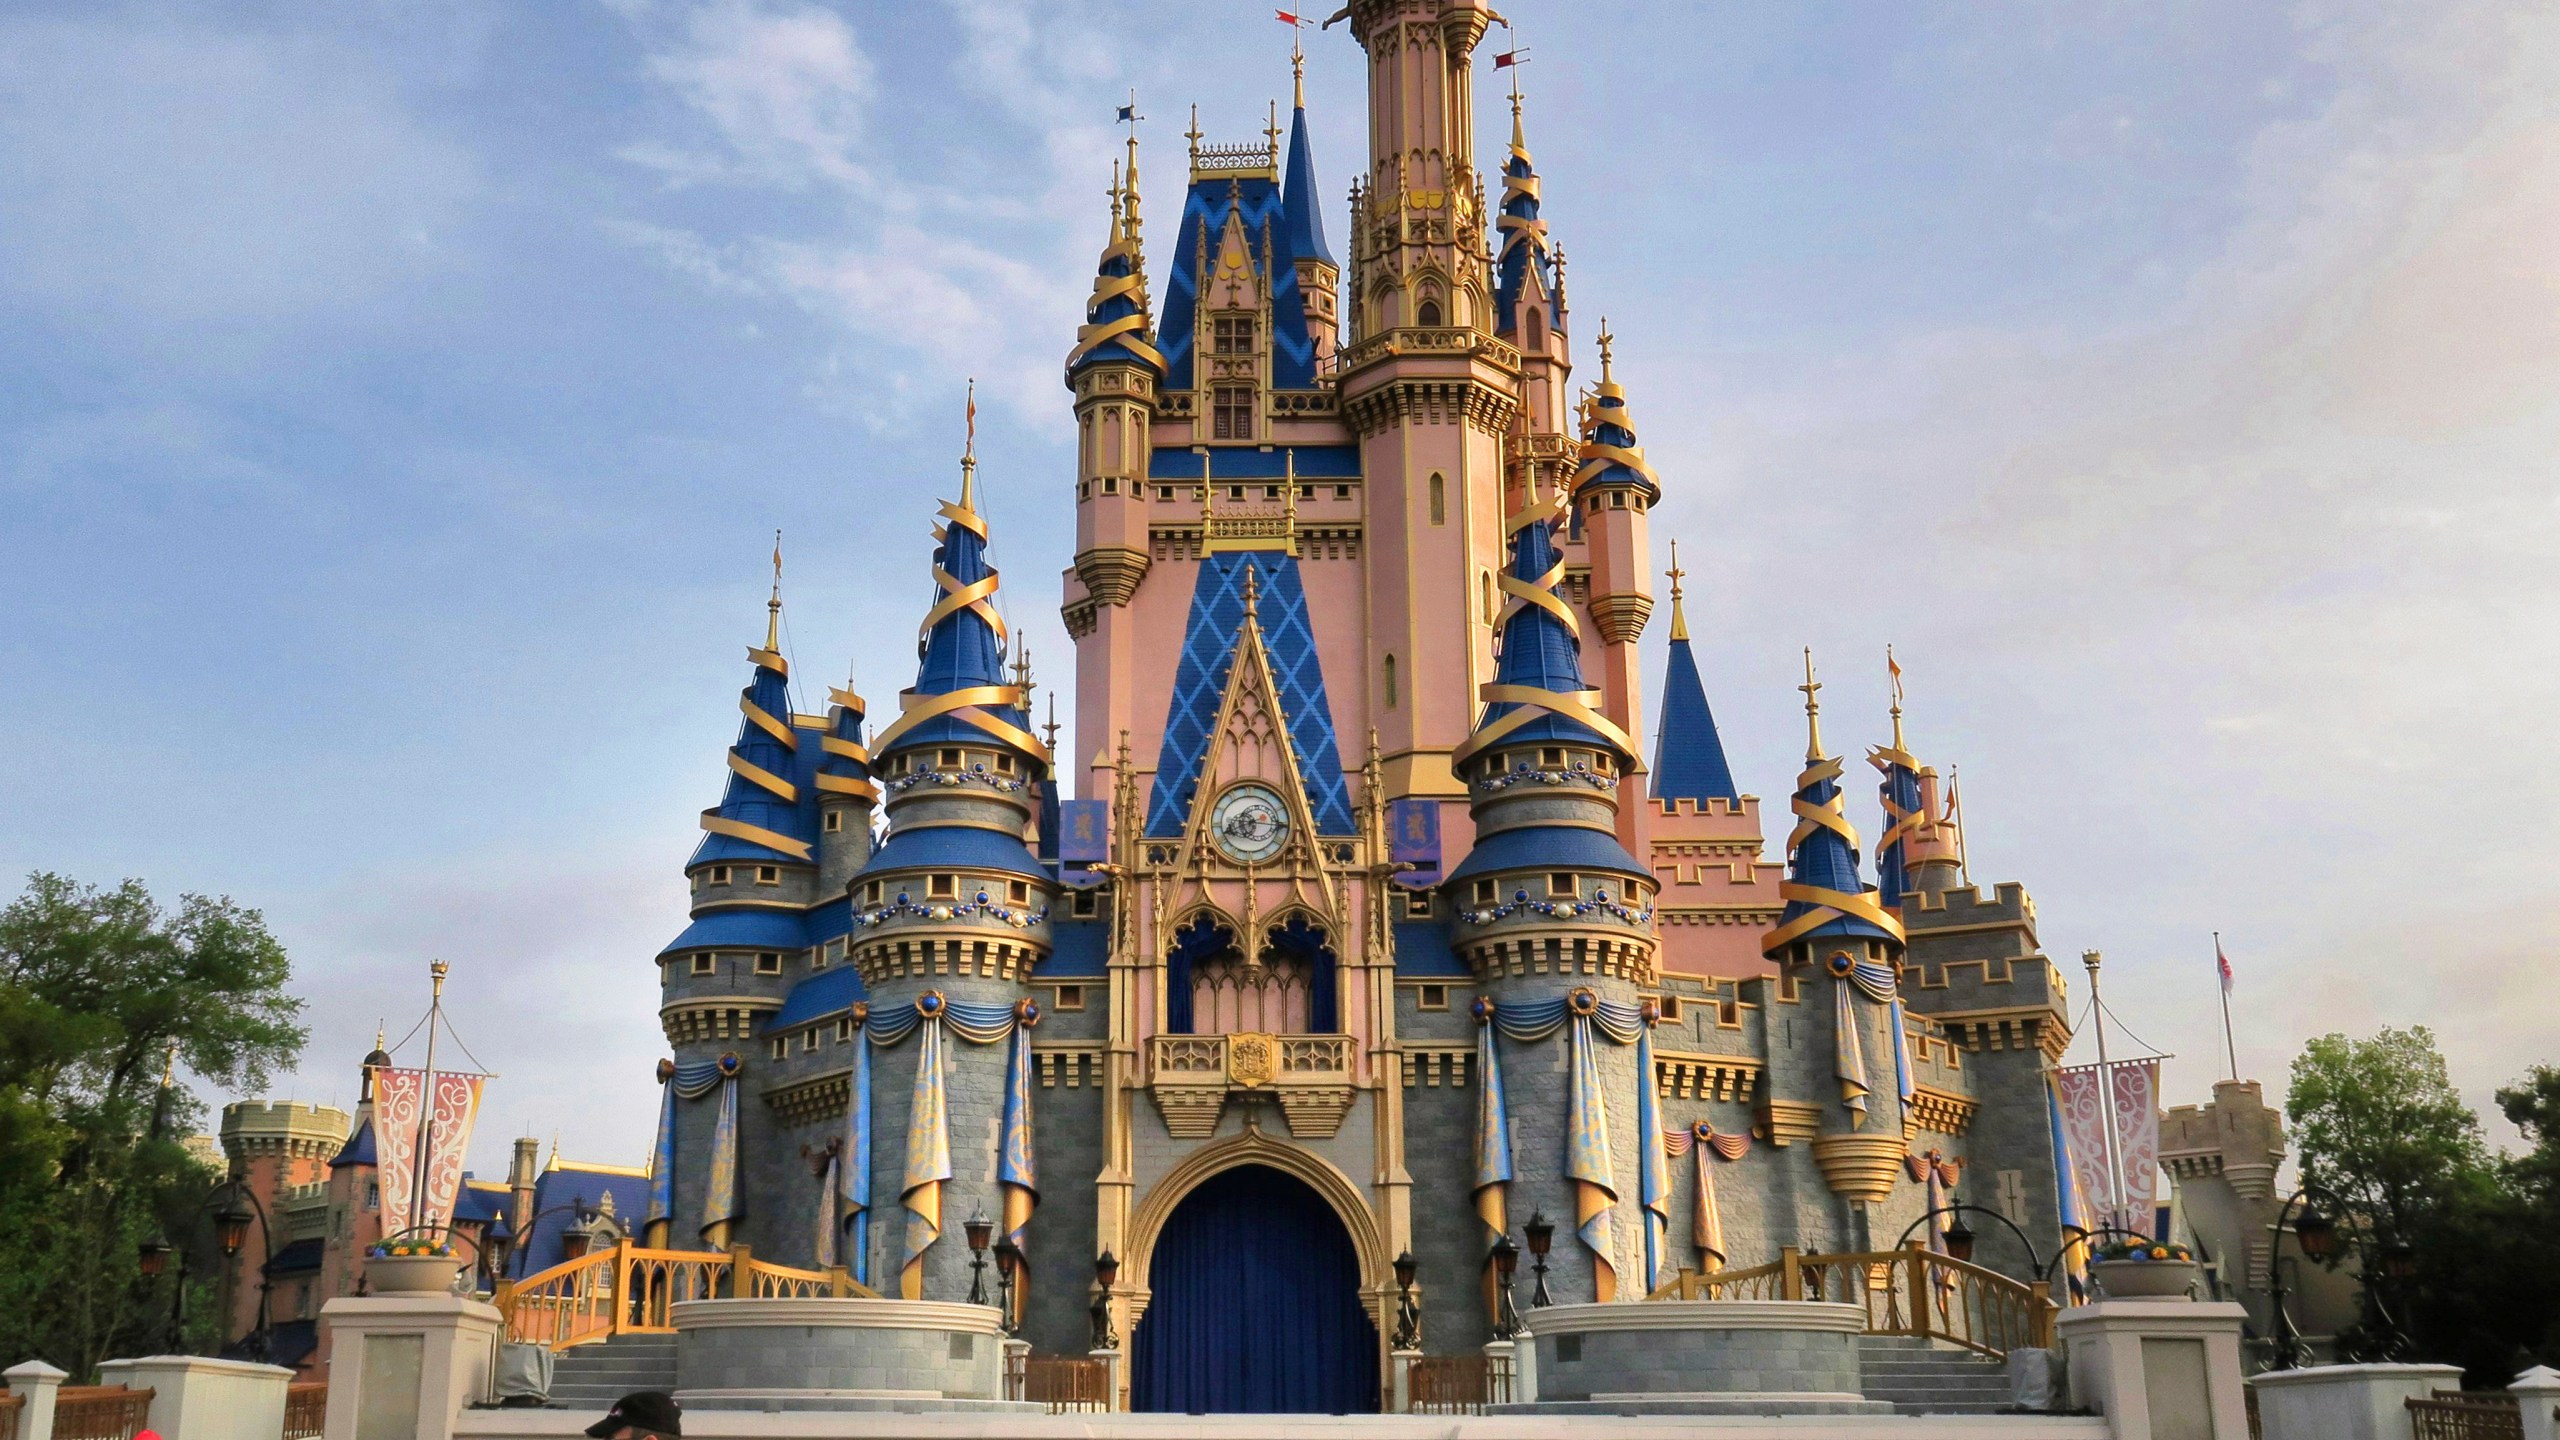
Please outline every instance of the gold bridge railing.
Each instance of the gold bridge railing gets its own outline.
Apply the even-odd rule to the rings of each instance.
[[[2410,1397],[2403,1402],[2411,1420],[2413,1440],[2523,1440],[2522,1410],[2517,1395],[2439,1390],[2424,1398]]]
[[[494,1298],[509,1341],[544,1344],[557,1351],[627,1333],[672,1332],[672,1306],[679,1302],[717,1298],[772,1298],[879,1297],[875,1291],[853,1281],[844,1266],[812,1271],[757,1261],[745,1244],[722,1251],[687,1251],[644,1248],[623,1242],[522,1278],[501,1283]]]
[[[1747,1269],[1702,1273],[1685,1269],[1646,1298],[1693,1300],[1808,1300],[1861,1305],[1867,1313],[1867,1333],[1943,1340],[1996,1358],[2018,1348],[2052,1348],[2057,1310],[2045,1282],[2026,1282],[1916,1246],[1898,1251],[1805,1255],[1787,1246],[1777,1262]]]
[[[1048,1413],[1099,1412],[1110,1409],[1108,1361],[1083,1357],[1016,1353],[1007,1358],[1007,1399],[1041,1404]]]
[[[1405,1412],[1416,1414],[1483,1414],[1488,1406],[1512,1402],[1513,1366],[1509,1358],[1479,1354],[1415,1356],[1407,1362]]]

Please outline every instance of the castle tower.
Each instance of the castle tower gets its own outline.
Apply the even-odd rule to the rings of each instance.
[[[1626,732],[1640,729],[1640,662],[1636,644],[1652,612],[1648,512],[1662,492],[1638,442],[1623,387],[1613,378],[1612,337],[1604,327],[1599,339],[1602,375],[1588,402],[1572,497],[1590,565],[1589,609],[1600,643],[1597,666],[1603,711]],[[1631,805],[1620,818],[1620,838],[1632,848],[1642,850],[1641,810]]]
[[[1067,620],[1078,647],[1079,668],[1088,673],[1130,674],[1137,668],[1137,629],[1129,608],[1151,564],[1147,496],[1154,410],[1165,373],[1165,359],[1152,342],[1141,228],[1138,147],[1133,125],[1127,144],[1125,179],[1113,189],[1111,237],[1103,250],[1087,313],[1065,366],[1078,424],[1077,548],[1072,575],[1084,595],[1067,606]],[[1087,794],[1105,793],[1103,782],[1089,771],[1106,768],[1110,739],[1138,724],[1133,686],[1086,686],[1079,691],[1076,734],[1095,751],[1082,784]]]
[[[529,1238],[536,1209],[535,1195],[539,1174],[539,1141],[534,1135],[516,1137],[513,1144],[508,1175],[509,1202],[508,1227],[520,1240]],[[663,1249],[664,1236],[649,1237],[646,1243]]]
[[[1320,369],[1329,364],[1339,345],[1338,314],[1339,268],[1326,241],[1322,219],[1322,196],[1317,183],[1305,109],[1302,56],[1293,55],[1295,95],[1287,152],[1281,230],[1294,267],[1298,290],[1303,299],[1306,327]]]
[[[1876,847],[1879,901],[1889,909],[1900,911],[1923,895],[1938,896],[1957,882],[1961,871],[1959,831],[1941,800],[1935,769],[1921,765],[1906,747],[1903,723],[1902,671],[1888,647],[1888,665],[1892,689],[1890,745],[1870,748],[1869,762],[1882,776],[1879,791],[1885,827]]]
[[[1540,489],[1513,520],[1500,660],[1482,717],[1455,757],[1468,788],[1476,842],[1446,884],[1454,903],[1453,944],[1468,961],[1484,998],[1517,1016],[1562,1003],[1573,1034],[1500,1044],[1508,1110],[1517,1138],[1506,1204],[1512,1226],[1540,1212],[1581,1243],[1559,1245],[1550,1285],[1559,1301],[1606,1300],[1642,1283],[1642,1223],[1633,1203],[1642,1153],[1635,1125],[1638,1072],[1630,1018],[1626,1043],[1598,1034],[1591,1022],[1637,1014],[1640,988],[1654,983],[1653,879],[1616,838],[1619,798],[1635,757],[1632,742],[1592,706],[1577,660],[1574,614],[1557,592],[1565,568],[1552,534],[1564,515],[1563,498]],[[1567,1124],[1577,1103],[1603,1122],[1580,1130]],[[1587,1044],[1588,1055],[1563,1064],[1552,1048]],[[1590,1134],[1606,1133],[1606,1146],[1592,1151]]]
[[[1369,171],[1354,199],[1349,305],[1354,332],[1339,361],[1341,411],[1357,437],[1367,489],[1365,514],[1370,612],[1363,647],[1368,712],[1381,740],[1386,794],[1464,798],[1449,752],[1470,727],[1481,684],[1492,673],[1490,593],[1504,561],[1503,460],[1521,395],[1520,352],[1494,335],[1495,317],[1485,264],[1486,224],[1481,180],[1473,166],[1471,54],[1492,16],[1480,0],[1363,0],[1351,8],[1352,33],[1369,55]]]
[[[1564,493],[1576,463],[1568,381],[1571,369],[1562,263],[1541,213],[1540,181],[1525,141],[1521,97],[1514,82],[1512,147],[1502,173],[1503,193],[1495,223],[1501,239],[1495,262],[1495,334],[1520,351],[1523,404],[1514,426],[1512,482],[1516,491],[1525,491],[1530,467],[1547,487]]]
[[[957,1300],[968,1292],[970,1257],[959,1230],[971,1216],[1005,1217],[1007,1196],[995,1177],[995,1157],[972,1149],[997,1132],[1004,1106],[1006,1047],[961,1042],[969,1018],[954,1005],[1020,1011],[1030,998],[1033,967],[1051,951],[1049,912],[1058,890],[1027,843],[1052,757],[1030,730],[1021,687],[1005,677],[1005,625],[992,604],[998,574],[986,561],[989,528],[975,507],[974,454],[964,456],[960,498],[941,507],[934,564],[937,598],[920,628],[918,676],[877,745],[888,825],[886,840],[854,877],[851,957],[869,997],[870,1024],[896,1026],[924,1016],[916,1035],[872,1050],[875,1125],[888,1134],[934,1133],[929,1110],[939,1106],[947,1172],[916,1185],[925,1147],[883,1144],[873,1151],[872,1276],[878,1288],[910,1298]],[[939,1093],[918,1080],[936,1052],[942,1069]],[[939,1017],[953,1018],[948,1037],[930,1034]]]
[[[1802,1006],[1804,1051],[1830,1062],[1814,1070],[1806,1093],[1782,1096],[1774,1083],[1764,1101],[1774,1118],[1783,1106],[1792,1117],[1818,1116],[1812,1145],[1825,1182],[1853,1207],[1850,1229],[1855,1242],[1867,1208],[1890,1196],[1906,1145],[1898,1060],[1902,1054],[1897,996],[1904,943],[1903,925],[1859,875],[1858,835],[1845,817],[1840,786],[1841,761],[1822,752],[1817,682],[1808,650],[1804,686],[1809,736],[1805,767],[1798,778],[1794,809],[1800,820],[1789,838],[1790,877],[1779,888],[1787,907],[1762,944]]]
[[[815,898],[821,902],[841,899],[847,892],[851,877],[870,855],[872,817],[879,793],[869,771],[870,757],[862,737],[867,703],[848,686],[831,689],[826,733],[819,740],[820,757],[814,775],[819,814],[819,868]]]
[[[231,1177],[247,1189],[279,1232],[273,1239],[281,1250],[284,1209],[289,1193],[326,1182],[329,1162],[344,1147],[350,1132],[349,1113],[336,1108],[291,1101],[254,1100],[224,1106],[218,1134]],[[269,1259],[266,1235],[252,1223],[237,1255],[226,1261],[220,1306],[225,1342],[258,1328],[259,1286],[256,1278]]]

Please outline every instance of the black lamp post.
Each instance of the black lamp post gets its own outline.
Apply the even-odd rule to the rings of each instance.
[[[1926,1212],[1909,1225],[1895,1244],[1897,1249],[1907,1246],[1914,1235],[1932,1220],[1941,1215],[1953,1217],[1953,1223],[1941,1236],[1947,1255],[1957,1261],[1971,1263],[1980,1237],[1966,1225],[1963,1217],[1967,1214],[1983,1214],[2005,1226],[2016,1238],[2027,1258],[2031,1273],[2039,1277],[2045,1276],[2047,1265],[2038,1257],[2035,1247],[2020,1227],[1999,1211],[1951,1199],[1949,1203]]]
[[[1533,1292],[1530,1303],[1532,1308],[1545,1308],[1553,1304],[1546,1280],[1548,1269],[1547,1260],[1556,1227],[1543,1216],[1542,1211],[1535,1211],[1524,1228],[1528,1249],[1533,1259]]]
[[[1400,1253],[1393,1262],[1393,1272],[1399,1288],[1397,1319],[1392,1345],[1393,1350],[1412,1351],[1421,1349],[1420,1316],[1412,1291],[1418,1265],[1409,1249]]]
[[[1000,1307],[1003,1313],[1001,1329],[1008,1338],[1019,1333],[1020,1326],[1015,1311],[1015,1296],[1018,1273],[1024,1259],[1023,1253],[1011,1237],[1007,1236],[994,1246],[1000,1281]]]
[[[2271,1227],[2279,1262],[2281,1241],[2287,1219],[2298,1204],[2302,1210],[2292,1227],[2303,1256],[2325,1265],[2336,1252],[2337,1238],[2335,1222],[2316,1207],[2315,1196],[2325,1193],[2306,1186],[2286,1199]],[[2270,1362],[2276,1370],[2299,1369],[2307,1356],[2298,1328],[2293,1323],[2285,1305],[2287,1293],[2281,1263],[2271,1264],[2270,1298],[2272,1311]]]
[[[1095,1350],[1117,1350],[1120,1342],[1112,1323],[1110,1307],[1111,1292],[1119,1269],[1119,1262],[1107,1248],[1095,1262],[1095,1277],[1099,1290],[1091,1308],[1091,1348]]]
[[[1524,1328],[1513,1299],[1512,1284],[1517,1269],[1520,1249],[1506,1233],[1497,1240],[1491,1250],[1497,1281],[1498,1308],[1494,1333],[1497,1339],[1516,1340]]]
[[[971,1266],[973,1275],[967,1303],[986,1306],[989,1302],[985,1281],[985,1271],[988,1265],[988,1250],[992,1240],[993,1224],[980,1211],[964,1224],[964,1234],[972,1256]]]
[[[173,1251],[179,1258],[170,1314],[168,1343],[171,1353],[184,1353],[184,1310],[186,1286],[191,1273],[186,1255],[161,1238],[155,1237],[140,1244],[138,1256],[138,1270],[146,1279],[156,1279],[165,1273]]]
[[[493,1291],[500,1278],[504,1276],[508,1259],[516,1238],[505,1214],[501,1212],[487,1227],[482,1238],[483,1263],[482,1268]]]
[[[272,1276],[269,1267],[274,1257],[270,1225],[263,1205],[241,1180],[234,1179],[217,1191],[212,1213],[221,1250],[227,1259],[236,1257],[244,1244],[249,1223],[254,1217],[259,1229],[262,1250],[257,1323],[241,1343],[242,1351],[252,1360],[263,1362],[269,1353]]]

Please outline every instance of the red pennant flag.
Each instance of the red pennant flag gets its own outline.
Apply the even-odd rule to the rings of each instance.
[[[1509,68],[1516,64],[1516,52],[1507,51],[1497,54],[1494,58],[1495,68]]]
[[[2216,955],[2219,974],[2225,996],[2231,993],[2234,983],[2234,974],[2231,964],[2224,953],[2217,935],[2216,940]]]
[[[1294,27],[1303,23],[1297,14],[1283,10],[1276,10],[1275,15],[1280,22],[1288,24]]]

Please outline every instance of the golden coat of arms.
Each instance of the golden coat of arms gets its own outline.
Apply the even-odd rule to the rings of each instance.
[[[1228,1067],[1231,1084],[1248,1088],[1268,1083],[1274,1076],[1277,1066],[1276,1036],[1259,1033],[1241,1033],[1229,1036]]]

